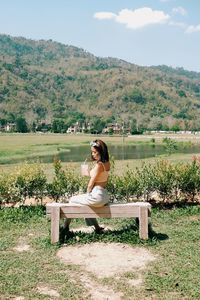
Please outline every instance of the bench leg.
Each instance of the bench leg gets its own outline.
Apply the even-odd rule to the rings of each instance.
[[[148,208],[146,207],[141,206],[139,209],[139,235],[141,239],[148,239]]]
[[[57,207],[53,207],[51,213],[51,242],[52,244],[55,243],[59,241],[59,231],[60,215],[60,208],[58,205]]]

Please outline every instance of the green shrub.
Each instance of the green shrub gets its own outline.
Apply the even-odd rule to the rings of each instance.
[[[120,201],[124,200],[124,201],[128,202],[133,200],[133,198],[137,198],[142,195],[142,193],[139,176],[136,172],[128,169],[123,176],[116,176],[112,178],[113,184],[113,191],[110,190],[110,186],[108,184],[108,189],[112,197],[114,194],[115,199]]]
[[[171,164],[167,161],[166,160],[162,160],[158,162],[157,163],[154,167],[154,184],[155,192],[156,190],[164,201],[168,198],[173,197],[175,191],[177,187],[177,181],[176,170],[175,166]]]
[[[69,197],[76,193],[81,192],[85,192],[87,187],[86,180],[85,178],[80,176],[75,173],[74,169],[70,168],[69,168],[65,170],[62,169],[61,163],[59,160],[55,160],[54,163],[54,167],[55,175],[52,182],[47,184],[47,194],[56,201],[58,201],[58,199],[64,199]]]
[[[42,200],[43,197],[46,193],[46,187],[47,181],[46,176],[43,170],[41,165],[39,163],[35,163],[33,164],[25,164],[21,166],[16,169],[17,176],[16,185],[19,187],[22,201],[24,201],[28,197],[33,197],[37,200]]]
[[[200,167],[197,161],[195,160],[191,163],[193,164],[187,164],[183,166],[183,170],[181,175],[180,177],[180,181],[179,186],[181,193],[188,197],[192,200],[194,200],[195,195],[196,195],[199,193],[200,189]]]
[[[148,201],[151,199],[153,193],[156,192],[159,197],[156,201],[171,201],[194,200],[195,196],[199,195],[200,189],[200,159],[196,157],[191,164],[173,164],[166,160],[159,160],[152,164],[143,164],[141,168],[137,168],[132,171],[129,167],[126,172],[120,176],[114,174],[114,161],[111,162],[111,170],[107,187],[110,196],[111,202],[124,202],[133,201],[138,199]],[[89,178],[77,174],[73,168],[69,165],[64,171],[59,160],[54,161],[54,169],[55,173],[52,182],[48,183],[45,175],[42,166],[38,164],[25,164],[16,168],[10,173],[0,173],[0,203],[13,203],[20,202],[24,203],[25,199],[29,197],[34,197],[37,201],[47,195],[56,201],[64,201],[72,195],[86,192],[88,182]]]
[[[143,195],[145,201],[149,201],[152,192],[155,191],[155,180],[154,165],[148,164],[143,164],[142,168],[136,168],[137,175],[139,184],[139,194]]]
[[[13,203],[17,202],[21,200],[21,193],[20,188],[17,184],[17,178],[16,174],[12,174],[2,173],[0,175],[0,204],[5,203]]]
[[[164,138],[163,139],[163,143],[165,147],[167,154],[170,155],[178,149],[178,145],[176,141],[170,138],[166,137]]]
[[[35,163],[36,164],[27,164],[21,165],[17,167],[10,173],[2,173],[0,176],[0,203],[14,203],[19,201],[23,203],[27,197],[33,197],[37,200],[42,199],[45,193],[46,187],[46,177],[41,166]]]

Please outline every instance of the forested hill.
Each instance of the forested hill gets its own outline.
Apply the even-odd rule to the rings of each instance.
[[[200,129],[200,73],[190,72],[183,69],[174,69],[166,66],[150,67],[142,67],[114,58],[99,58],[77,47],[64,45],[50,40],[42,40],[36,41],[23,38],[17,38],[4,35],[0,35],[0,118],[12,121],[21,116],[25,117],[28,123],[44,121],[51,123],[56,119],[61,119],[67,124],[80,120],[92,121],[99,118],[107,123],[117,121],[130,122],[137,124],[137,128],[162,129],[178,125],[181,129]]]

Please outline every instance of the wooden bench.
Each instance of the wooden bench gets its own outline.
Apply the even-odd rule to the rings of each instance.
[[[114,204],[109,204],[102,207],[97,208],[88,206],[79,205],[67,203],[48,203],[46,206],[46,210],[47,216],[51,217],[51,243],[55,243],[59,241],[59,228],[60,218],[123,218],[139,218],[139,235],[141,239],[148,239],[148,217],[150,216],[151,206],[149,203],[141,202],[134,202],[136,203]]]

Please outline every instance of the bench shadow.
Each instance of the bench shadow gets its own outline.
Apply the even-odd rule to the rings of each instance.
[[[131,241],[136,244],[140,243],[141,239],[139,237],[139,227],[137,223],[138,222],[134,222],[136,223],[130,224],[119,229],[107,229],[101,232],[97,233],[95,231],[91,233],[88,233],[80,231],[73,231],[73,229],[69,231],[63,228],[60,228],[60,232],[59,241],[60,244],[76,242],[80,242],[81,239],[84,242],[107,241],[105,242],[123,242],[125,243]],[[154,231],[151,225],[149,225],[149,238],[147,241],[151,242],[154,241],[163,241],[168,239],[169,238],[167,234],[162,233],[158,233]]]
[[[159,233],[155,232],[152,228],[149,230],[149,238],[151,239],[155,239],[161,241],[163,241],[169,239],[169,236],[167,234],[163,233]]]

